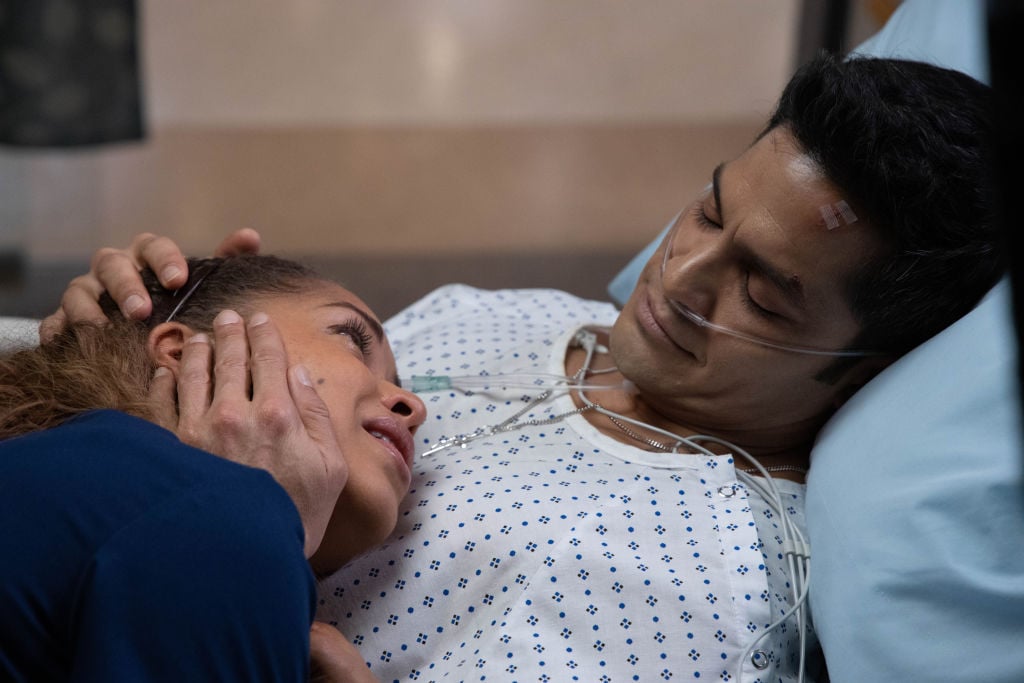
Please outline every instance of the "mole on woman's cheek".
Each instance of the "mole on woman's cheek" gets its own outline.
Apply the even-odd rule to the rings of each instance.
[[[318,378],[317,380],[317,384],[320,385],[324,384],[325,380],[324,378]]]

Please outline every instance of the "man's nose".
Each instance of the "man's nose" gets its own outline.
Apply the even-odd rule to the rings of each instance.
[[[663,277],[663,286],[666,297],[679,302],[705,318],[710,318],[712,314],[721,282],[724,265],[722,249],[720,244],[697,243],[687,245],[679,244],[666,262]]]

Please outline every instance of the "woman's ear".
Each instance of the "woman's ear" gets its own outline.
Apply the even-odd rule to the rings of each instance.
[[[149,334],[147,342],[147,352],[154,365],[158,367],[166,367],[177,369],[181,356],[183,346],[185,342],[193,333],[189,327],[177,322],[160,323]]]

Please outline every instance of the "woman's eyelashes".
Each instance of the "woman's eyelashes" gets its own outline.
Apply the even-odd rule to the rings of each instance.
[[[331,333],[349,337],[350,341],[359,351],[362,356],[367,356],[372,349],[373,341],[373,337],[363,322],[356,318],[354,318],[345,322],[332,325],[328,328]]]

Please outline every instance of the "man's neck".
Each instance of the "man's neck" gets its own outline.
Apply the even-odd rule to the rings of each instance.
[[[770,433],[718,426],[712,428],[699,424],[698,420],[666,414],[655,400],[634,389],[622,386],[625,378],[616,370],[609,354],[594,354],[589,371],[607,371],[587,375],[587,384],[604,384],[615,388],[588,392],[587,398],[610,412],[635,420],[680,437],[699,435],[713,436],[738,446],[752,455],[764,466],[790,466],[804,468],[808,467],[810,447],[820,425],[811,425]],[[611,418],[597,411],[589,410],[582,415],[599,431],[610,438],[634,446],[651,450],[672,450],[677,442],[663,433]],[[573,377],[586,361],[586,350],[572,346],[567,352],[565,363],[566,374]],[[717,443],[703,443],[706,448],[717,453],[734,453],[735,449]],[[746,469],[745,459],[737,457],[736,468]],[[607,334],[599,331],[599,343],[607,345]],[[577,406],[584,405],[579,397],[574,395]],[[799,474],[788,478],[802,480]]]

